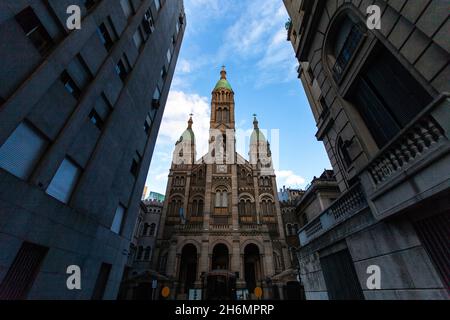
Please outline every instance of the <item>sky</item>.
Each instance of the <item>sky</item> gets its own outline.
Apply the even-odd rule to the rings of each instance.
[[[287,32],[284,26],[289,17],[281,0],[184,0],[187,24],[182,45],[146,183],[148,190],[164,194],[166,190],[166,186],[175,143],[186,128],[189,114],[193,113],[193,129],[196,137],[197,160],[206,153],[209,128],[211,93],[220,76],[221,65],[226,65],[227,77],[235,94],[235,116],[237,132],[251,133],[253,126],[253,114],[257,114],[259,125],[271,143],[274,164],[278,187],[304,188],[315,176],[319,176],[325,168],[331,168],[322,142],[316,140],[315,135],[317,128],[303,88],[296,72],[298,64],[291,44],[287,40]],[[237,151],[248,160],[248,137],[237,135]]]

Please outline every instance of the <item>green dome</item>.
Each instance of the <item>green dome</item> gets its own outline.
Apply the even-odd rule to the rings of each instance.
[[[184,141],[196,142],[195,141],[195,135],[192,129],[191,128],[187,128],[180,137],[176,144],[178,144]]]
[[[221,89],[229,89],[227,90],[233,91],[231,86],[227,80],[228,79],[220,79],[217,83],[214,89],[214,90]]]
[[[262,141],[266,142],[266,139],[264,135],[259,129],[260,128],[255,128],[252,133],[250,139],[250,143],[256,143],[260,141]]]

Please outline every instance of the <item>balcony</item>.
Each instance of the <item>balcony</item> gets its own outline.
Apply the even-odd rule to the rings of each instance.
[[[241,224],[253,224],[257,222],[256,220],[256,216],[252,216],[252,215],[250,216],[240,216],[239,219]]]
[[[361,180],[368,197],[373,204],[374,214],[377,219],[383,219],[408,207],[447,188],[450,180],[450,170],[447,169],[450,162],[450,125],[448,121],[450,117],[450,103],[449,94],[443,94],[430,103],[413,121],[393,138],[370,162],[366,167],[361,170]]]
[[[303,246],[345,220],[356,214],[368,206],[365,196],[361,187],[361,185],[357,184],[350,189],[336,200],[324,211],[317,217],[303,227],[299,232],[299,236],[300,244]]]
[[[202,230],[203,229],[203,225],[201,224],[179,224],[174,226],[176,231],[193,232],[197,232]]]

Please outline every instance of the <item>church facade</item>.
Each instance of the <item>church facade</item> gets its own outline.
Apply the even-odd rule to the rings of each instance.
[[[277,276],[290,269],[290,261],[284,233],[270,146],[259,126],[255,115],[253,131],[250,138],[249,161],[236,152],[235,125],[235,108],[234,93],[223,67],[220,79],[212,92],[209,143],[209,152],[197,161],[194,129],[192,117],[188,120],[188,126],[176,144],[168,180],[165,203],[164,203],[156,250],[155,268],[171,280],[166,284],[171,289],[170,299],[252,299],[256,298],[269,299],[283,298],[283,290],[286,280],[282,277]]]

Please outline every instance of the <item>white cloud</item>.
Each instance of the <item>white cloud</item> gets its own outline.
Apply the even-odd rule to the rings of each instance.
[[[294,173],[293,171],[289,170],[281,170],[275,172],[277,178],[277,182],[279,189],[283,186],[297,188],[301,188],[305,186],[305,182],[306,182],[305,178],[302,177]]]
[[[179,73],[184,74],[189,73],[192,71],[192,67],[190,62],[184,59],[180,59],[177,63],[177,73]]]
[[[161,143],[164,144],[170,144],[171,153],[175,143],[187,127],[187,122],[191,113],[193,114],[193,129],[196,137],[197,155],[199,157],[206,153],[207,149],[207,141],[204,141],[204,137],[208,137],[209,133],[210,117],[210,107],[208,99],[197,94],[188,94],[182,91],[170,91],[159,133],[157,145]]]

